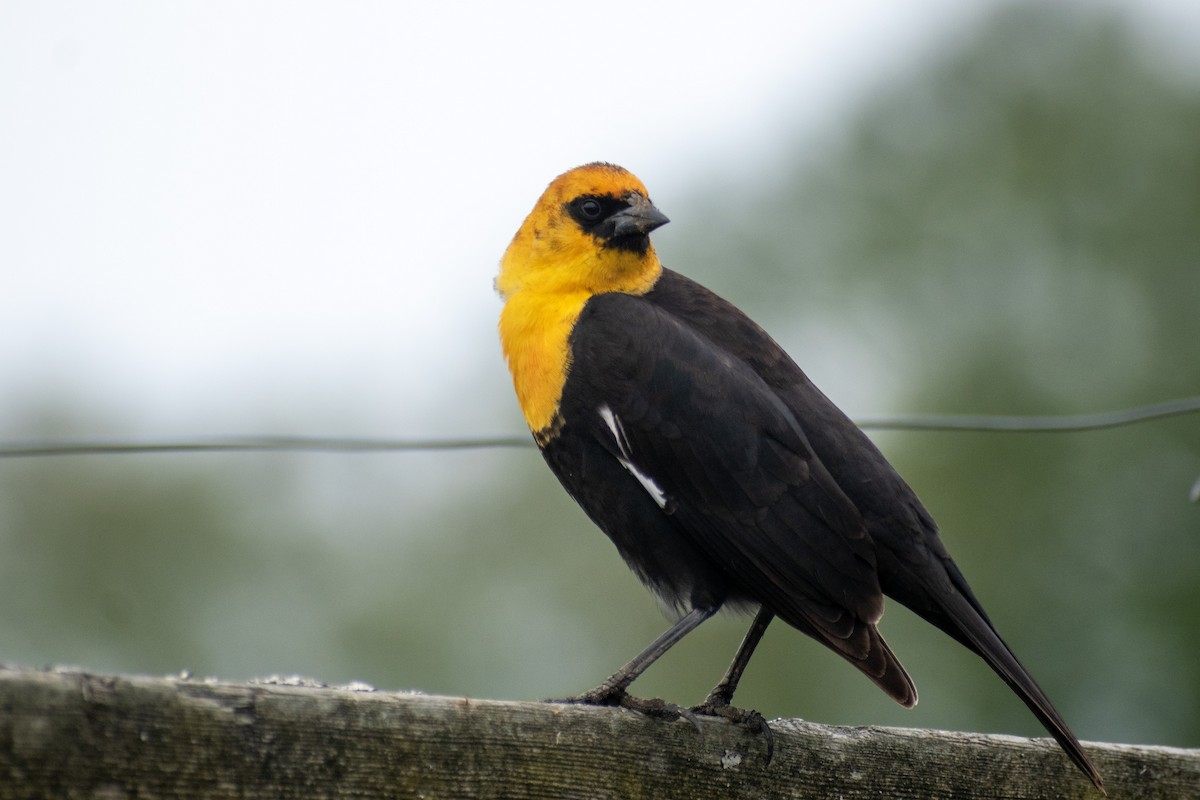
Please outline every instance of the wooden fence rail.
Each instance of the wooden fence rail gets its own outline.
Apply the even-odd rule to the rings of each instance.
[[[0,800],[42,798],[113,800],[196,798],[539,798],[601,800],[607,798],[822,798],[1072,798],[1101,797],[1050,740],[916,730],[834,727],[776,719],[776,753],[768,765],[762,738],[719,720],[701,719],[699,732],[687,722],[661,722],[628,711],[533,702],[506,702],[273,682],[233,683],[177,677],[105,676],[73,671],[0,669]],[[1087,745],[1113,798],[1200,798],[1200,750],[1099,744]]]

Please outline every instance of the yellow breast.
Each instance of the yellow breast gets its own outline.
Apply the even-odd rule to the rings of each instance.
[[[503,350],[508,362],[518,400],[529,428],[535,435],[550,430],[553,426],[570,365],[569,336],[590,294],[582,292],[545,294],[533,292],[521,292],[507,299],[500,318],[499,330]]]

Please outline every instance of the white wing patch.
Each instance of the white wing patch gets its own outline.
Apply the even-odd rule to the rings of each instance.
[[[630,474],[634,476],[660,508],[665,509],[668,499],[662,489],[656,484],[652,478],[637,468],[632,462],[628,443],[620,421],[606,404],[600,406],[598,410],[600,416],[614,437],[620,454],[618,459],[622,465]]]

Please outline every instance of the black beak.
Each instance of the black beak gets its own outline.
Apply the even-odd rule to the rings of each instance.
[[[668,218],[661,212],[647,199],[635,193],[631,196],[632,204],[628,207],[614,214],[609,218],[613,225],[612,238],[618,238],[628,236],[644,236],[659,227],[669,222]]]

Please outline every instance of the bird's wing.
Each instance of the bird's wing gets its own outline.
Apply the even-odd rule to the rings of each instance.
[[[590,299],[571,336],[572,362],[564,401],[574,404],[567,419],[590,428],[591,434],[634,475],[691,540],[728,573],[737,589],[849,659],[903,704],[916,702],[911,682],[874,627],[884,611],[873,546],[859,512],[816,457],[794,415],[752,369],[667,312],[635,296],[608,293]]]

